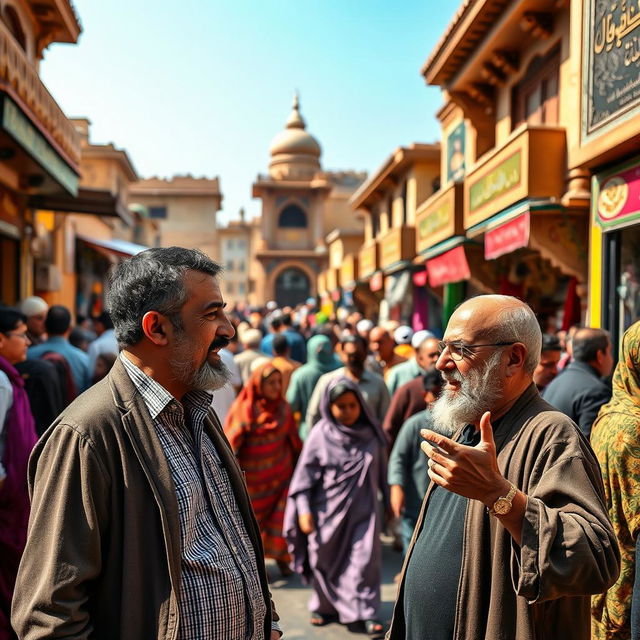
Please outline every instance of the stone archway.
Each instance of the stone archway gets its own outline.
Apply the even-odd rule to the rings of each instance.
[[[297,304],[305,302],[307,298],[311,295],[311,283],[309,277],[301,268],[291,266],[286,268],[279,272],[275,279],[274,293],[276,302],[280,308],[287,306],[295,307]]]

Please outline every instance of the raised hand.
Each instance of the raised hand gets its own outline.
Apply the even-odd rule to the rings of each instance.
[[[491,412],[485,412],[480,421],[480,442],[474,447],[463,445],[431,430],[421,430],[421,436],[426,440],[421,445],[421,449],[429,459],[428,475],[434,483],[462,496],[483,502],[486,506],[491,507],[498,497],[508,492],[510,485],[500,472],[498,467],[496,449],[491,422]]]
[[[305,535],[307,535],[313,532],[315,528],[314,520],[312,514],[307,513],[305,514],[300,514],[298,518],[298,523],[301,530]]]

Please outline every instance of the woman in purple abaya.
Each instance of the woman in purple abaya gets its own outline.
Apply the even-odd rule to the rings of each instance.
[[[328,386],[320,406],[322,418],[311,430],[305,443],[290,485],[284,523],[284,530],[293,559],[294,568],[314,589],[310,600],[311,624],[318,626],[337,620],[343,624],[363,623],[369,635],[379,635],[383,627],[377,619],[380,605],[381,561],[380,533],[381,525],[378,504],[378,491],[382,491],[386,512],[390,511],[386,478],[386,439],[377,420],[369,413],[356,384],[346,378],[339,378]]]

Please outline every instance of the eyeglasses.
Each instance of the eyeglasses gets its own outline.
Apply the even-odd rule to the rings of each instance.
[[[12,337],[12,336],[20,338],[26,342],[30,342],[30,339],[27,333],[7,332],[2,332],[3,334],[7,336]]]
[[[520,341],[505,341],[496,343],[480,344],[466,344],[461,341],[454,341],[450,342],[440,341],[438,343],[439,356],[448,348],[451,359],[458,362],[474,354],[472,350],[483,347],[498,347],[507,346],[515,344]]]

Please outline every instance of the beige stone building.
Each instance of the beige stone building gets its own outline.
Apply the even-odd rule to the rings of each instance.
[[[257,305],[273,298],[280,306],[294,305],[317,293],[317,276],[327,267],[328,255],[325,238],[334,228],[348,231],[362,229],[362,224],[349,205],[349,198],[365,178],[365,174],[351,171],[339,172],[323,172],[320,161],[321,147],[317,140],[308,132],[300,111],[297,95],[284,130],[277,134],[270,147],[271,158],[268,175],[259,175],[253,185],[253,196],[262,200],[260,232],[252,249],[252,302]]]
[[[248,300],[250,279],[249,274],[251,255],[251,244],[252,228],[251,223],[246,221],[244,210],[240,210],[240,220],[230,221],[227,226],[218,228],[218,260],[225,270],[221,279],[223,293],[227,302],[231,307],[238,304],[246,304]]]
[[[146,208],[150,218],[157,221],[160,226],[160,244],[165,247],[174,245],[200,249],[214,259],[219,259],[216,223],[216,214],[221,209],[222,197],[218,177],[210,178],[196,178],[190,175],[177,175],[169,179],[154,177],[141,180],[130,187],[129,200],[132,207],[139,206]]]

